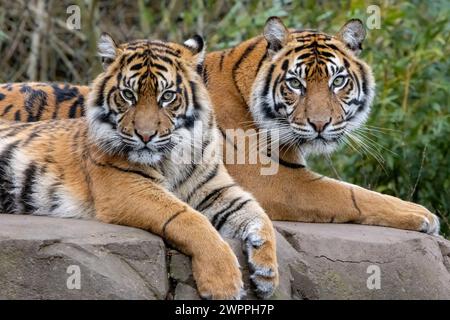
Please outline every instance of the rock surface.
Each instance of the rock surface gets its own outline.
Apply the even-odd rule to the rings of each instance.
[[[24,216],[0,215],[0,299],[198,299],[188,257],[172,249],[167,248],[160,238],[142,230],[90,221]],[[276,222],[280,285],[273,299],[450,299],[450,241],[414,232],[397,230],[388,228],[351,225]],[[239,241],[230,240],[243,268],[247,291],[247,298],[254,298],[248,280],[248,272]]]

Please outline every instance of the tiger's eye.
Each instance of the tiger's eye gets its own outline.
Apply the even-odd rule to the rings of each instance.
[[[128,89],[124,89],[122,92],[122,95],[128,100],[132,101],[136,98],[135,97],[132,91]]]
[[[345,78],[343,76],[340,76],[336,77],[333,81],[333,85],[334,87],[338,87],[342,85],[344,82]]]
[[[175,94],[173,93],[175,92],[170,91],[166,91],[162,96],[162,101],[165,102],[171,102],[169,101],[173,100]]]
[[[295,78],[293,78],[288,80],[287,80],[289,84],[290,87],[294,89],[298,89],[297,90],[301,89],[302,85],[301,81]]]

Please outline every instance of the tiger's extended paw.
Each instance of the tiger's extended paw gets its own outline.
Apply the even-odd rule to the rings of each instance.
[[[201,297],[205,299],[241,299],[244,294],[242,278],[237,258],[227,243],[223,242],[220,246],[216,247],[210,252],[206,252],[193,257],[192,260],[193,275],[197,285],[198,291]]]
[[[440,227],[439,218],[434,214],[424,207],[418,204],[401,200],[397,198],[390,197],[391,201],[395,202],[394,207],[396,211],[400,213],[400,219],[405,220],[405,225],[411,225],[411,228],[407,227],[404,229],[410,229],[426,233],[432,235],[439,235]]]
[[[359,210],[360,219],[355,220],[364,224],[385,226],[402,229],[422,232],[433,235],[439,235],[440,226],[438,217],[422,206],[411,202],[405,201],[395,197],[374,192],[361,188],[353,188],[353,200],[355,207]]]
[[[278,268],[276,254],[276,248],[275,237],[271,223],[270,225],[266,225],[250,227],[250,230],[245,239],[245,245],[248,257],[248,261],[251,274],[250,276],[251,280],[255,286],[255,291],[258,297],[264,299],[272,296],[279,282]]]
[[[424,207],[418,204],[402,200],[398,198],[386,195],[382,195],[384,201],[380,203],[379,210],[385,211],[385,216],[389,222],[386,225],[397,228],[419,231],[432,235],[439,235],[440,227],[439,218]]]
[[[418,214],[422,215],[423,221],[421,228],[419,231],[432,235],[439,235],[440,229],[440,222],[438,217],[434,214],[427,210],[426,208],[419,205],[413,203],[413,205],[417,206]]]

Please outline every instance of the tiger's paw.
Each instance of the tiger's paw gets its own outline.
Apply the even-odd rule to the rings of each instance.
[[[194,278],[196,282],[198,291],[200,296],[205,299],[224,300],[234,299],[239,300],[244,296],[243,282],[237,259],[228,244],[224,243],[207,254],[200,254],[192,258],[192,265]]]
[[[426,216],[423,217],[424,220],[421,227],[420,231],[431,235],[439,235],[440,229],[440,222],[438,217],[434,214],[430,212],[425,208],[422,208],[427,212]]]
[[[255,287],[255,292],[259,298],[266,299],[272,296],[278,285],[279,279],[276,255],[275,238],[273,232],[263,232],[266,230],[256,230],[249,232],[245,240],[245,248],[247,253],[250,272],[251,273],[250,278]]]
[[[439,235],[440,225],[439,218],[434,214],[424,207],[418,204],[412,203],[413,202],[402,201],[402,207],[398,208],[399,212],[405,214],[408,219],[416,226],[411,229],[415,230],[432,235]]]
[[[383,196],[392,204],[389,208],[389,216],[395,221],[399,228],[414,230],[432,235],[439,235],[440,227],[439,217],[432,213],[426,208],[418,204],[406,201],[390,196]]]

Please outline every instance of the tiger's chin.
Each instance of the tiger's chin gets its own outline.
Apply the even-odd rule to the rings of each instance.
[[[334,152],[340,145],[339,140],[327,140],[320,138],[315,138],[315,139],[307,141],[298,146],[303,156],[314,155],[328,155]]]
[[[129,161],[140,164],[147,165],[155,165],[161,162],[164,156],[164,152],[155,151],[148,149],[140,149],[138,150],[132,150],[128,152],[128,157]]]

